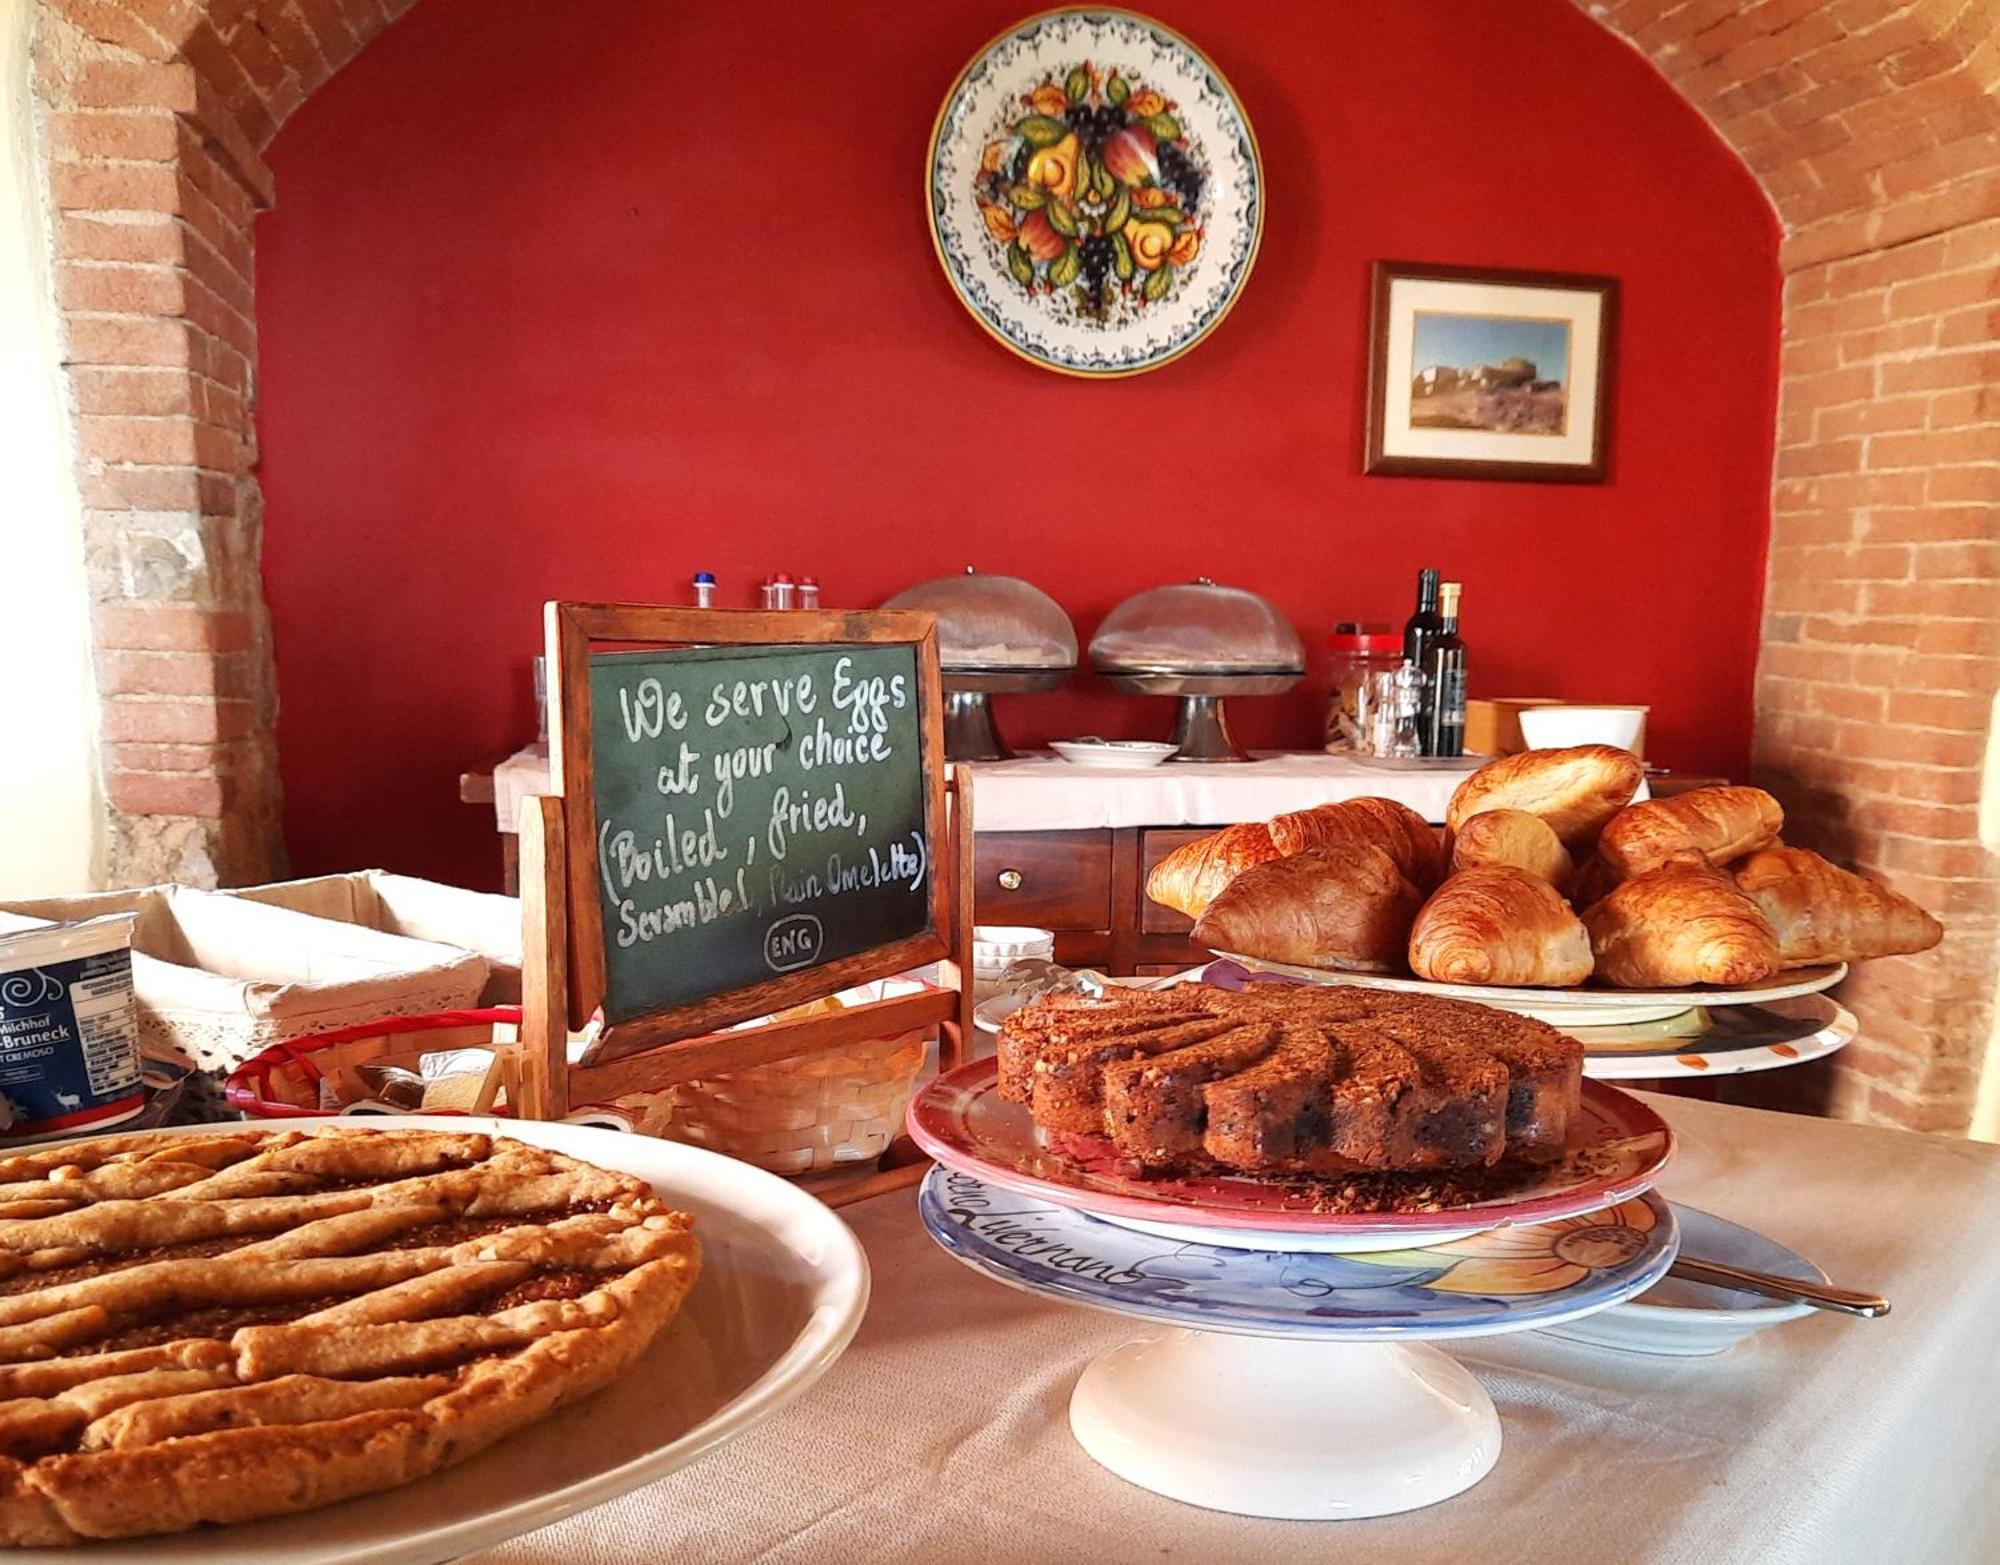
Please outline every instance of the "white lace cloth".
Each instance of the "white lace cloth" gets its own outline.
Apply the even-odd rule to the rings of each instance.
[[[1479,1372],[1501,1411],[1505,1442],[1496,1471],[1470,1492],[1427,1510],[1365,1522],[1306,1524],[1253,1520],[1184,1507],[1123,1483],[1082,1454],[1067,1429],[1067,1401],[1078,1372],[1096,1354],[1145,1330],[1134,1321],[1048,1303],[980,1279],[943,1255],[920,1230],[906,1191],[847,1210],[874,1266],[874,1303],[855,1344],[821,1384],[767,1425],[671,1478],[481,1557],[492,1565],[605,1565],[639,1559],[790,1565],[991,1562],[1019,1565],[1365,1561],[1370,1565],[1593,1560],[1629,1565],[1896,1565],[2000,1559],[2000,1243],[2000,1148],[1658,1097],[1682,1141],[1663,1193],[1764,1231],[1818,1261],[1838,1280],[1886,1293],[1895,1311],[1880,1322],[1816,1315],[1770,1330],[1713,1359],[1635,1356],[1529,1334],[1444,1345]]]

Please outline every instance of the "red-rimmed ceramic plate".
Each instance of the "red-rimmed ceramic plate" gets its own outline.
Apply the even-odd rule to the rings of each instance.
[[[1121,1224],[1172,1237],[1226,1245],[1331,1252],[1393,1247],[1419,1235],[1429,1240],[1577,1215],[1635,1197],[1652,1186],[1672,1153],[1673,1134],[1661,1116],[1635,1097],[1600,1082],[1586,1080],[1569,1156],[1560,1165],[1529,1171],[1478,1200],[1424,1212],[1331,1213],[1313,1208],[1320,1198],[1308,1184],[1225,1177],[1140,1179],[1126,1172],[1107,1143],[1069,1136],[1059,1153],[1036,1129],[1027,1110],[999,1096],[996,1060],[989,1056],[934,1079],[911,1104],[907,1115],[911,1136],[935,1160],[986,1181]]]

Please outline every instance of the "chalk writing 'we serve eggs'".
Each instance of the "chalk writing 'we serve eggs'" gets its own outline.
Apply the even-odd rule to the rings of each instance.
[[[915,657],[908,646],[828,645],[608,655],[592,659],[594,794],[597,805],[597,869],[609,951],[641,954],[655,946],[676,972],[662,977],[655,962],[627,970],[650,990],[715,992],[769,975],[865,950],[928,927],[928,863]],[[682,976],[683,964],[699,964],[701,974]]]

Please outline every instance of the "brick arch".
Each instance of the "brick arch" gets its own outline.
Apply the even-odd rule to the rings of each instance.
[[[33,88],[44,135],[63,361],[70,392],[100,694],[110,874],[114,880],[249,881],[274,875],[283,865],[273,728],[275,688],[259,567],[262,509],[256,469],[253,222],[273,201],[273,180],[260,154],[288,115],[415,0],[41,0],[33,25]]]
[[[1978,837],[1981,778],[2000,677],[2000,3],[1870,0],[1577,0],[1587,12],[1646,55],[1737,151],[1768,193],[1783,223],[1784,316],[1771,544],[1757,694],[1755,771],[1787,804],[1788,836],[1890,878],[1941,915],[1951,933],[1937,952],[1863,968],[1842,993],[1864,1021],[1863,1036],[1817,1084],[1834,1112],[1931,1129],[1966,1129],[1991,1041],[1996,961],[1996,861]]]
[[[1872,968],[1849,987],[1867,1032],[1824,1083],[1834,1111],[1931,1128],[1965,1128],[1990,1030],[1996,918],[1994,862],[1977,841],[1978,785],[2000,659],[1995,607],[2000,424],[2000,0],[1575,0],[1591,17],[1644,53],[1742,156],[1784,222],[1785,317],[1771,552],[1758,695],[1756,769],[1788,802],[1796,836],[1895,879],[1945,915],[1953,934],[1940,953]],[[261,505],[256,479],[252,222],[274,195],[260,152],[293,110],[414,0],[38,0],[34,65],[55,223],[58,291],[94,604],[114,879],[258,879],[280,866],[272,667],[258,572]]]

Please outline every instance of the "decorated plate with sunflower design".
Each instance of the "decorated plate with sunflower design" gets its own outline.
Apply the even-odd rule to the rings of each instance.
[[[951,85],[932,135],[926,193],[930,224],[941,262],[959,297],[986,329],[1019,354],[1052,369],[1087,376],[1119,376],[1156,368],[1186,351],[1216,325],[1238,296],[1255,260],[1263,219],[1261,166],[1253,132],[1233,90],[1209,61],[1180,36],[1148,18],[1117,10],[1079,7],[1032,16],[990,43]]]
[[[998,1282],[1072,1303],[1202,1330],[1285,1337],[1339,1335],[1367,1339],[1488,1335],[1557,1325],[1610,1307],[1649,1289],[1666,1273],[1678,1248],[1677,1228],[1670,1207],[1652,1192],[1600,1209],[1544,1223],[1495,1230],[1451,1241],[1358,1255],[1263,1251],[1165,1241],[939,1166],[927,1174],[919,1199],[920,1216],[935,1240],[956,1259]]]

